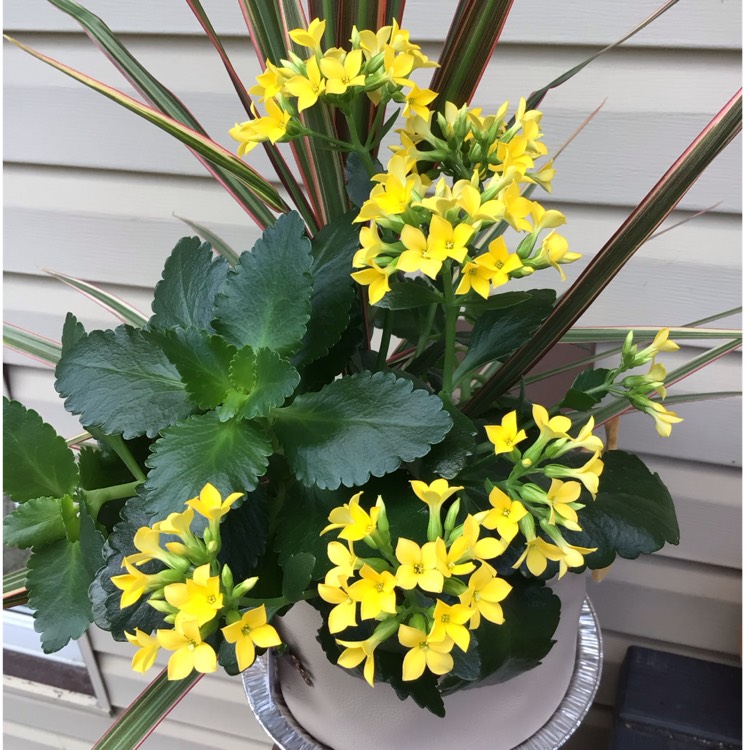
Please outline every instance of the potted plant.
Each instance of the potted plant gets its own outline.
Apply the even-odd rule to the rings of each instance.
[[[662,402],[669,384],[710,361],[714,351],[669,374],[661,358],[698,329],[607,330],[594,335],[617,344],[617,365],[583,369],[555,403],[532,403],[525,397],[524,376],[567,331],[739,128],[740,97],[727,104],[559,300],[550,289],[514,289],[514,280],[559,272],[580,258],[564,237],[565,216],[532,193],[549,189],[555,173],[541,130],[543,90],[485,114],[468,104],[512,3],[461,5],[438,63],[429,59],[399,24],[403,3],[342,4],[333,16],[315,1],[308,20],[297,3],[241,3],[265,71],[247,93],[197,0],[188,2],[218,50],[250,119],[231,128],[241,156],[263,144],[288,196],[208,137],[183,104],[143,69],[102,21],[71,0],[50,0],[82,23],[154,105],[143,104],[17,42],[31,54],[115,100],[185,142],[264,230],[261,239],[239,256],[217,239],[181,238],[168,258],[148,317],[128,308],[126,323],[112,330],[88,331],[69,313],[59,348],[45,351],[56,364],[56,389],[86,429],[77,454],[38,415],[17,402],[5,402],[5,490],[20,506],[5,521],[6,543],[33,549],[24,583],[45,650],[54,652],[94,623],[134,646],[133,669],[148,671],[162,648],[171,656],[147,697],[163,714],[203,673],[246,670],[266,648],[287,651],[285,697],[314,735],[334,748],[385,742],[354,708],[329,733],[311,724],[326,705],[333,711],[346,699],[403,701],[408,723],[427,722],[411,744],[433,744],[435,732],[475,730],[495,747],[512,747],[533,734],[553,713],[571,676],[584,573],[679,542],[678,525],[669,491],[637,456],[607,447],[594,430],[629,408],[645,412],[665,438],[681,419]],[[105,741],[131,747],[146,730],[138,703]],[[6,341],[39,355],[38,340],[8,328]],[[301,175],[300,186],[276,144],[290,143]],[[436,69],[430,88],[417,86],[411,75],[420,68]],[[507,720],[487,711],[474,695],[490,695]],[[387,156],[380,144],[394,128],[399,138]],[[718,331],[714,335],[737,347],[736,332]],[[488,732],[498,720],[509,725],[499,737]],[[449,715],[453,731],[430,718]],[[578,363],[579,369],[603,356],[599,351]],[[115,303],[104,291],[94,292],[107,306]]]

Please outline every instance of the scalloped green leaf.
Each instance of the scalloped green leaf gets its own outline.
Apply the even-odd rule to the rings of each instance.
[[[196,496],[206,483],[211,483],[225,496],[233,492],[249,492],[257,486],[258,480],[265,472],[272,449],[269,438],[259,426],[245,420],[220,421],[216,411],[190,418],[165,430],[152,447],[152,452],[147,461],[150,470],[145,485],[145,507],[151,521],[163,519],[170,513],[183,510],[185,501]]]
[[[426,454],[431,446],[441,441],[452,426],[452,421],[439,398],[421,390],[415,390],[411,382],[390,373],[372,373],[364,372],[332,382],[316,392],[300,395],[288,407],[274,411],[275,430],[284,447],[285,455],[297,478],[306,485],[316,485],[324,489],[334,489],[342,484],[351,487],[363,484],[372,476],[381,476],[396,470],[403,461],[409,462]]]
[[[229,266],[224,259],[215,256],[209,243],[202,243],[199,237],[185,237],[180,239],[165,263],[161,280],[157,283],[152,304],[153,315],[149,321],[150,327],[163,329],[177,327],[211,330],[214,300],[228,273]]]
[[[122,434],[126,440],[143,434],[154,438],[160,430],[190,415],[194,409],[178,371],[161,350],[143,331],[127,326],[120,326],[114,330],[93,331],[64,354],[56,369],[56,390],[64,397],[67,410],[80,416],[84,425],[100,427],[106,434]]]
[[[586,506],[577,512],[583,532],[563,530],[563,534],[574,546],[595,547],[597,551],[587,554],[584,558],[587,566],[593,569],[605,567],[611,564],[617,556],[630,559],[659,550],[667,543],[678,545],[680,534],[673,501],[669,492],[657,474],[651,472],[638,456],[615,450],[604,453],[604,469],[600,478],[599,491],[594,501],[583,489],[581,502]]]
[[[73,455],[63,438],[57,435],[53,427],[44,422],[39,414],[17,402],[3,398],[3,480],[4,492],[17,502],[23,502],[42,497],[60,497],[73,491],[78,481],[78,472]]]
[[[275,224],[266,229],[251,251],[242,253],[240,260],[216,299],[214,328],[238,348],[247,345],[255,349],[268,348],[287,355],[299,348],[311,311],[310,299],[313,281],[310,271],[312,262],[310,241],[305,235],[305,226],[297,213],[291,212],[279,217]]]
[[[5,545],[23,548],[45,546],[65,537],[65,526],[61,511],[61,502],[59,498],[49,497],[42,497],[28,500],[3,519],[3,541]]]

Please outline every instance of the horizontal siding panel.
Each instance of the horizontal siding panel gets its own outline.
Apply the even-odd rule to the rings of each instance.
[[[633,0],[626,4],[614,3],[602,4],[592,11],[592,5],[581,0],[558,5],[542,0],[525,0],[514,7],[502,38],[505,43],[534,42],[549,44],[608,44],[619,38],[661,6],[660,0]],[[725,0],[717,5],[692,2],[679,4],[631,41],[630,45],[659,47],[740,48],[741,0]],[[176,0],[153,0],[138,6],[123,4],[115,0],[89,0],[85,6],[103,17],[112,28],[121,32],[145,34],[200,34],[200,27],[186,6]],[[51,8],[41,0],[5,0],[4,23],[6,30],[74,31],[78,28],[70,18]],[[444,1],[437,3],[426,0],[409,0],[403,22],[417,40],[443,40],[457,3]],[[203,5],[218,33],[231,36],[244,35],[247,30],[237,6],[224,0],[204,0]]]

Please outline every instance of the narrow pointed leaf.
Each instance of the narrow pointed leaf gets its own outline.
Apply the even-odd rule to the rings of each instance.
[[[43,363],[54,367],[61,357],[61,347],[59,343],[33,333],[12,324],[4,323],[3,330],[3,344],[8,348],[26,355]]]
[[[4,574],[3,579],[3,594],[5,595],[25,586],[27,575],[27,570],[24,566],[24,568]]]
[[[527,344],[517,351],[505,364],[475,395],[463,410],[470,415],[476,415],[493,400],[513,386],[571,327],[593,302],[624,265],[662,222],[705,169],[741,129],[742,99],[740,91],[732,98],[675,162],[594,258],[555,307],[552,313]]]
[[[109,98],[160,128],[192,148],[214,165],[223,169],[242,180],[263,201],[272,208],[282,211],[287,208],[275,188],[255,171],[230,152],[196,130],[191,128],[147,105],[141,103],[129,96],[43,54],[6,35],[5,38],[29,54]]]
[[[429,106],[436,111],[441,111],[448,100],[460,107],[470,102],[485,69],[494,51],[503,28],[513,4],[513,0],[495,0],[491,3],[484,0],[466,0],[458,4],[439,62],[440,66],[433,75],[429,88],[437,92],[439,97]]]
[[[203,225],[173,213],[174,216],[182,221],[192,229],[206,242],[210,244],[214,251],[215,251],[228,262],[230,266],[234,267],[239,259],[239,254],[235,251],[221,238],[214,232]]]
[[[711,316],[687,323],[685,327],[695,327],[741,313],[743,308],[739,306],[713,315]]]
[[[193,672],[184,679],[171,681],[167,679],[166,667],[133,702],[124,711],[117,720],[95,744],[91,750],[121,750],[125,748],[137,749],[158,725],[202,677],[201,673]]]
[[[565,343],[618,342],[624,341],[629,333],[634,332],[633,340],[637,342],[650,340],[654,338],[661,328],[640,326],[632,327],[603,327],[578,327],[570,329],[560,340]],[[737,329],[705,329],[692,327],[669,327],[670,334],[669,339],[674,340],[716,339],[742,338],[742,332]]]
[[[91,283],[69,276],[65,274],[47,269],[46,272],[63,283],[79,291],[87,297],[99,304],[118,318],[121,322],[129,324],[135,327],[143,327],[149,319],[134,307],[112,294]]]
[[[743,391],[723,391],[721,392],[704,392],[667,396],[661,403],[666,406],[684,403],[689,403],[702,401],[722,399],[727,398],[739,398],[743,396]]]

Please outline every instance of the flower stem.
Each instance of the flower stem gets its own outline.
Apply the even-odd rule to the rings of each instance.
[[[119,435],[107,435],[97,428],[89,427],[88,431],[94,438],[100,442],[105,443],[114,451],[127,467],[135,479],[141,482],[145,481],[146,477],[121,436]]]
[[[458,309],[453,288],[453,282],[450,267],[447,262],[443,267],[441,272],[443,283],[445,315],[445,342],[444,365],[442,393],[451,398],[453,390],[453,376],[455,365],[455,349]]]
[[[103,505],[111,500],[127,498],[133,496],[137,488],[142,482],[140,479],[133,482],[92,490],[82,490],[88,507],[93,517],[97,518],[100,510]]]

